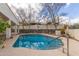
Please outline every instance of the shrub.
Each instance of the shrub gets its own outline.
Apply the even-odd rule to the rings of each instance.
[[[2,44],[4,40],[2,35],[4,35],[4,33],[7,27],[11,27],[10,26],[7,21],[6,21],[2,18],[0,18],[0,44]]]

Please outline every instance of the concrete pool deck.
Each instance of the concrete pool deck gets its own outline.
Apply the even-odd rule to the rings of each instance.
[[[5,44],[5,48],[1,49],[0,50],[0,56],[66,56],[67,54],[62,52],[63,48],[62,50],[62,47],[58,48],[59,49],[49,50],[36,50],[25,48],[13,48],[12,46],[18,37],[20,35],[14,35],[12,39],[8,39],[4,42]],[[79,47],[79,42],[71,39],[69,39],[70,43],[69,42],[70,54],[72,56],[79,56],[79,49],[78,45]],[[66,51],[66,49],[67,45],[66,47],[67,43],[67,39],[63,37],[61,37],[61,38],[64,43],[65,53]],[[52,36],[53,36],[53,35],[52,34]]]

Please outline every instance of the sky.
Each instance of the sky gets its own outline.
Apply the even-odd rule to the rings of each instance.
[[[60,13],[64,12],[67,13],[66,17],[69,17],[72,24],[73,23],[78,23],[79,21],[79,3],[71,3],[69,4],[65,7],[61,8]]]
[[[78,17],[79,17],[79,11],[78,13],[79,9],[79,3],[73,3],[69,4],[67,7],[64,7],[59,11],[67,13],[67,16],[71,18],[72,19]]]
[[[70,19],[71,23],[78,23],[79,21],[79,3],[67,3],[66,6],[61,8],[59,12],[60,13],[66,13],[68,14],[64,17],[68,17]],[[20,7],[25,8],[26,6],[26,9],[28,4],[24,3],[18,4],[20,3],[13,3],[12,5],[16,6],[17,8]],[[32,3],[31,6],[37,11],[41,9],[41,6],[37,5],[39,4]]]

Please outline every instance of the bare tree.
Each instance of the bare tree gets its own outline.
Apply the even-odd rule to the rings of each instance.
[[[20,23],[18,24],[21,24],[24,30],[24,26],[28,23],[26,23],[25,19],[27,19],[26,14],[23,8],[16,8],[16,7],[12,5],[13,9],[14,8],[16,12],[17,15],[18,13],[18,19],[22,20],[18,22]]]
[[[35,14],[36,12],[31,6],[31,4],[28,4],[28,7],[25,11],[25,7],[24,9],[22,8],[17,8],[13,6],[11,7],[14,7],[16,11],[19,16],[19,17],[21,20],[20,24],[22,24],[24,30],[24,26],[28,24],[29,25],[29,29],[30,29],[31,21],[35,19],[33,18],[36,18]],[[25,12],[26,10],[27,12],[28,13]],[[28,19],[28,23],[27,20],[26,19]]]
[[[46,4],[42,4],[43,8],[43,9],[47,9],[49,13],[49,17],[51,17],[52,22],[55,27],[56,30],[59,23],[58,20],[59,22],[59,17],[57,20],[56,18],[58,15],[58,13],[61,7],[62,7],[66,4],[64,3],[52,3],[54,4],[50,3],[44,3]]]
[[[17,12],[20,17],[22,20],[20,23],[22,24],[24,30],[24,26],[27,25],[26,18],[27,20],[26,14],[24,10],[25,9],[20,8],[16,10],[18,11]]]

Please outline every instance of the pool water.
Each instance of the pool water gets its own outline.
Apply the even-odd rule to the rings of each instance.
[[[56,38],[43,35],[39,34],[25,34],[27,35],[23,35],[19,36],[19,37],[13,45],[13,47],[18,48],[18,47],[21,48],[19,47],[24,48],[28,48],[35,49],[42,50],[55,49],[60,48],[63,44],[61,40],[61,39]]]

